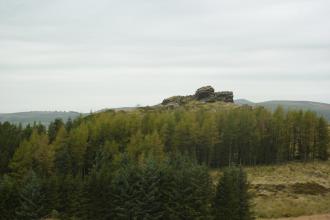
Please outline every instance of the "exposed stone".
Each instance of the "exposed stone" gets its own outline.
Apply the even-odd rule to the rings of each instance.
[[[192,100],[194,98],[191,96],[173,96],[168,98],[167,98],[163,100],[162,105],[174,104],[178,104],[181,105],[186,103]]]
[[[209,86],[205,86],[198,89],[197,90],[193,96],[192,95],[184,96],[174,96],[164,99],[162,103],[160,104],[168,106],[170,105],[173,106],[182,105],[194,100],[200,101],[203,102],[214,102],[218,101],[225,102],[229,102],[233,103],[233,92],[229,91],[215,92],[214,91],[213,87]]]
[[[194,97],[198,100],[201,100],[210,98],[214,97],[214,88],[210,86],[206,86],[199,88],[195,93]]]
[[[229,91],[224,91],[220,92],[216,92],[215,94],[215,97],[216,101],[230,102],[234,102],[233,99],[233,92]]]
[[[173,96],[168,98],[167,98],[162,101],[162,105],[166,105],[172,103],[176,103],[180,102],[181,96]]]

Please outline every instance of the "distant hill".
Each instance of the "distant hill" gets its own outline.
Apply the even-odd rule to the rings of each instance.
[[[264,107],[273,111],[279,106],[281,106],[285,109],[296,110],[302,109],[303,110],[310,110],[315,112],[319,115],[325,117],[329,122],[330,120],[330,104],[324,103],[315,102],[307,101],[296,101],[278,100],[270,101],[255,103],[251,101],[244,99],[239,99],[235,100],[235,104],[243,105],[245,104],[253,106],[264,106]]]
[[[24,126],[30,123],[31,124],[35,122],[40,123],[47,126],[52,121],[53,121],[58,118],[63,119],[61,120],[66,121],[70,118],[73,119],[78,117],[82,114],[81,113],[75,112],[69,111],[71,112],[51,111],[33,111],[29,112],[9,113],[0,113],[0,122],[4,122],[7,121],[11,123],[17,124],[21,123]]]
[[[24,126],[30,123],[39,122],[47,126],[53,121],[57,118],[61,118],[63,121],[67,121],[69,118],[74,119],[80,116],[80,115],[85,116],[88,114],[84,113],[80,113],[71,111],[67,112],[59,111],[32,111],[30,112],[8,113],[0,113],[0,122],[4,122],[7,121],[11,123],[18,124],[20,123]],[[273,111],[280,105],[285,109],[298,109],[315,111],[319,115],[324,116],[330,123],[330,104],[324,103],[305,101],[287,101],[283,100],[275,101],[269,101],[256,103],[245,99],[235,99],[235,104],[241,105],[262,106]],[[103,109],[95,113],[111,110],[120,111],[120,110],[127,111],[132,111],[138,108],[136,107],[124,107],[120,108]],[[194,102],[190,105],[199,105]]]

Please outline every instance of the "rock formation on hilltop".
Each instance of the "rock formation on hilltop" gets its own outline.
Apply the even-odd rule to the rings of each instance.
[[[215,91],[213,87],[209,86],[205,86],[200,88],[195,92],[194,98],[195,96],[195,99],[200,100],[208,99],[214,97],[214,91]]]
[[[210,86],[205,86],[198,89],[197,90],[194,95],[182,96],[174,96],[163,100],[162,105],[182,105],[194,100],[204,102],[217,102],[217,101],[233,103],[233,92],[229,91],[227,91],[215,92],[214,88]]]

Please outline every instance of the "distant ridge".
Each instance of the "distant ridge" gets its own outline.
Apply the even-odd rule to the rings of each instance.
[[[64,111],[28,111],[30,112],[6,113],[0,113],[0,122],[3,122],[7,121],[11,123],[18,124],[20,123],[24,126],[28,124],[32,124],[35,122],[40,123],[46,126],[51,122],[58,118],[62,119],[63,121],[67,121],[69,118],[74,119],[80,116],[80,115],[85,116],[89,113],[82,113],[71,111],[66,112]],[[315,112],[319,115],[325,117],[330,123],[330,104],[317,102],[307,101],[274,100],[256,103],[246,99],[237,99],[233,102],[238,105],[263,106],[268,109],[274,111],[278,106],[282,106],[286,110],[290,109],[293,110],[310,110]],[[109,110],[120,111],[133,111],[139,107],[122,107],[120,108],[115,108],[103,109],[95,112],[97,113]]]
[[[234,102],[239,105],[240,105],[262,106],[268,109],[274,111],[278,106],[282,106],[285,110],[291,109],[289,110],[305,110],[303,111],[310,110],[315,112],[319,115],[325,117],[330,123],[330,104],[317,102],[307,101],[302,101],[282,100],[275,100],[256,103],[245,99],[238,99],[234,101]]]
[[[0,113],[0,122],[4,122],[7,121],[14,124],[21,124],[24,126],[28,124],[31,124],[35,122],[40,123],[47,126],[51,122],[58,118],[63,119],[61,120],[66,121],[70,118],[73,119],[78,117],[83,114],[77,112],[71,111],[67,112],[63,111],[29,111],[29,112],[7,113]]]

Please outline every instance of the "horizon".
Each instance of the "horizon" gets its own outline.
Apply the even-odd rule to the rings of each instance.
[[[71,113],[88,114],[92,112],[94,113],[105,110],[110,109],[130,108],[140,107],[153,106],[151,105],[139,105],[137,106],[126,106],[110,107],[101,109],[97,109],[93,110],[92,108],[89,112],[82,112],[71,110],[30,110],[26,111],[10,112],[0,112],[0,114],[11,114],[28,113],[43,112],[43,113],[47,112],[51,113],[55,112],[64,113],[62,112],[68,113],[73,112]],[[310,103],[321,104],[330,105],[330,103],[313,101],[303,100],[267,100],[259,102],[255,102],[255,101],[243,98],[234,98],[234,103],[238,100],[242,100],[254,103],[255,104],[259,104],[267,102],[303,102]],[[156,103],[155,105],[162,103],[160,102],[161,103]]]
[[[330,2],[326,0],[273,0],[269,1],[253,0],[248,2],[241,0],[215,2],[211,0],[202,1],[145,1],[137,2],[129,0],[118,2],[107,1],[73,0],[69,2],[62,0],[47,2],[39,0],[19,1],[0,0],[0,99],[1,103],[0,112],[8,113],[36,111],[74,111],[83,113],[108,108],[143,106],[158,104],[165,98],[175,95],[193,94],[196,89],[204,85],[212,85],[216,91],[233,90],[235,99],[246,99],[255,102],[274,100],[299,100],[326,103],[330,103],[330,28]]]

